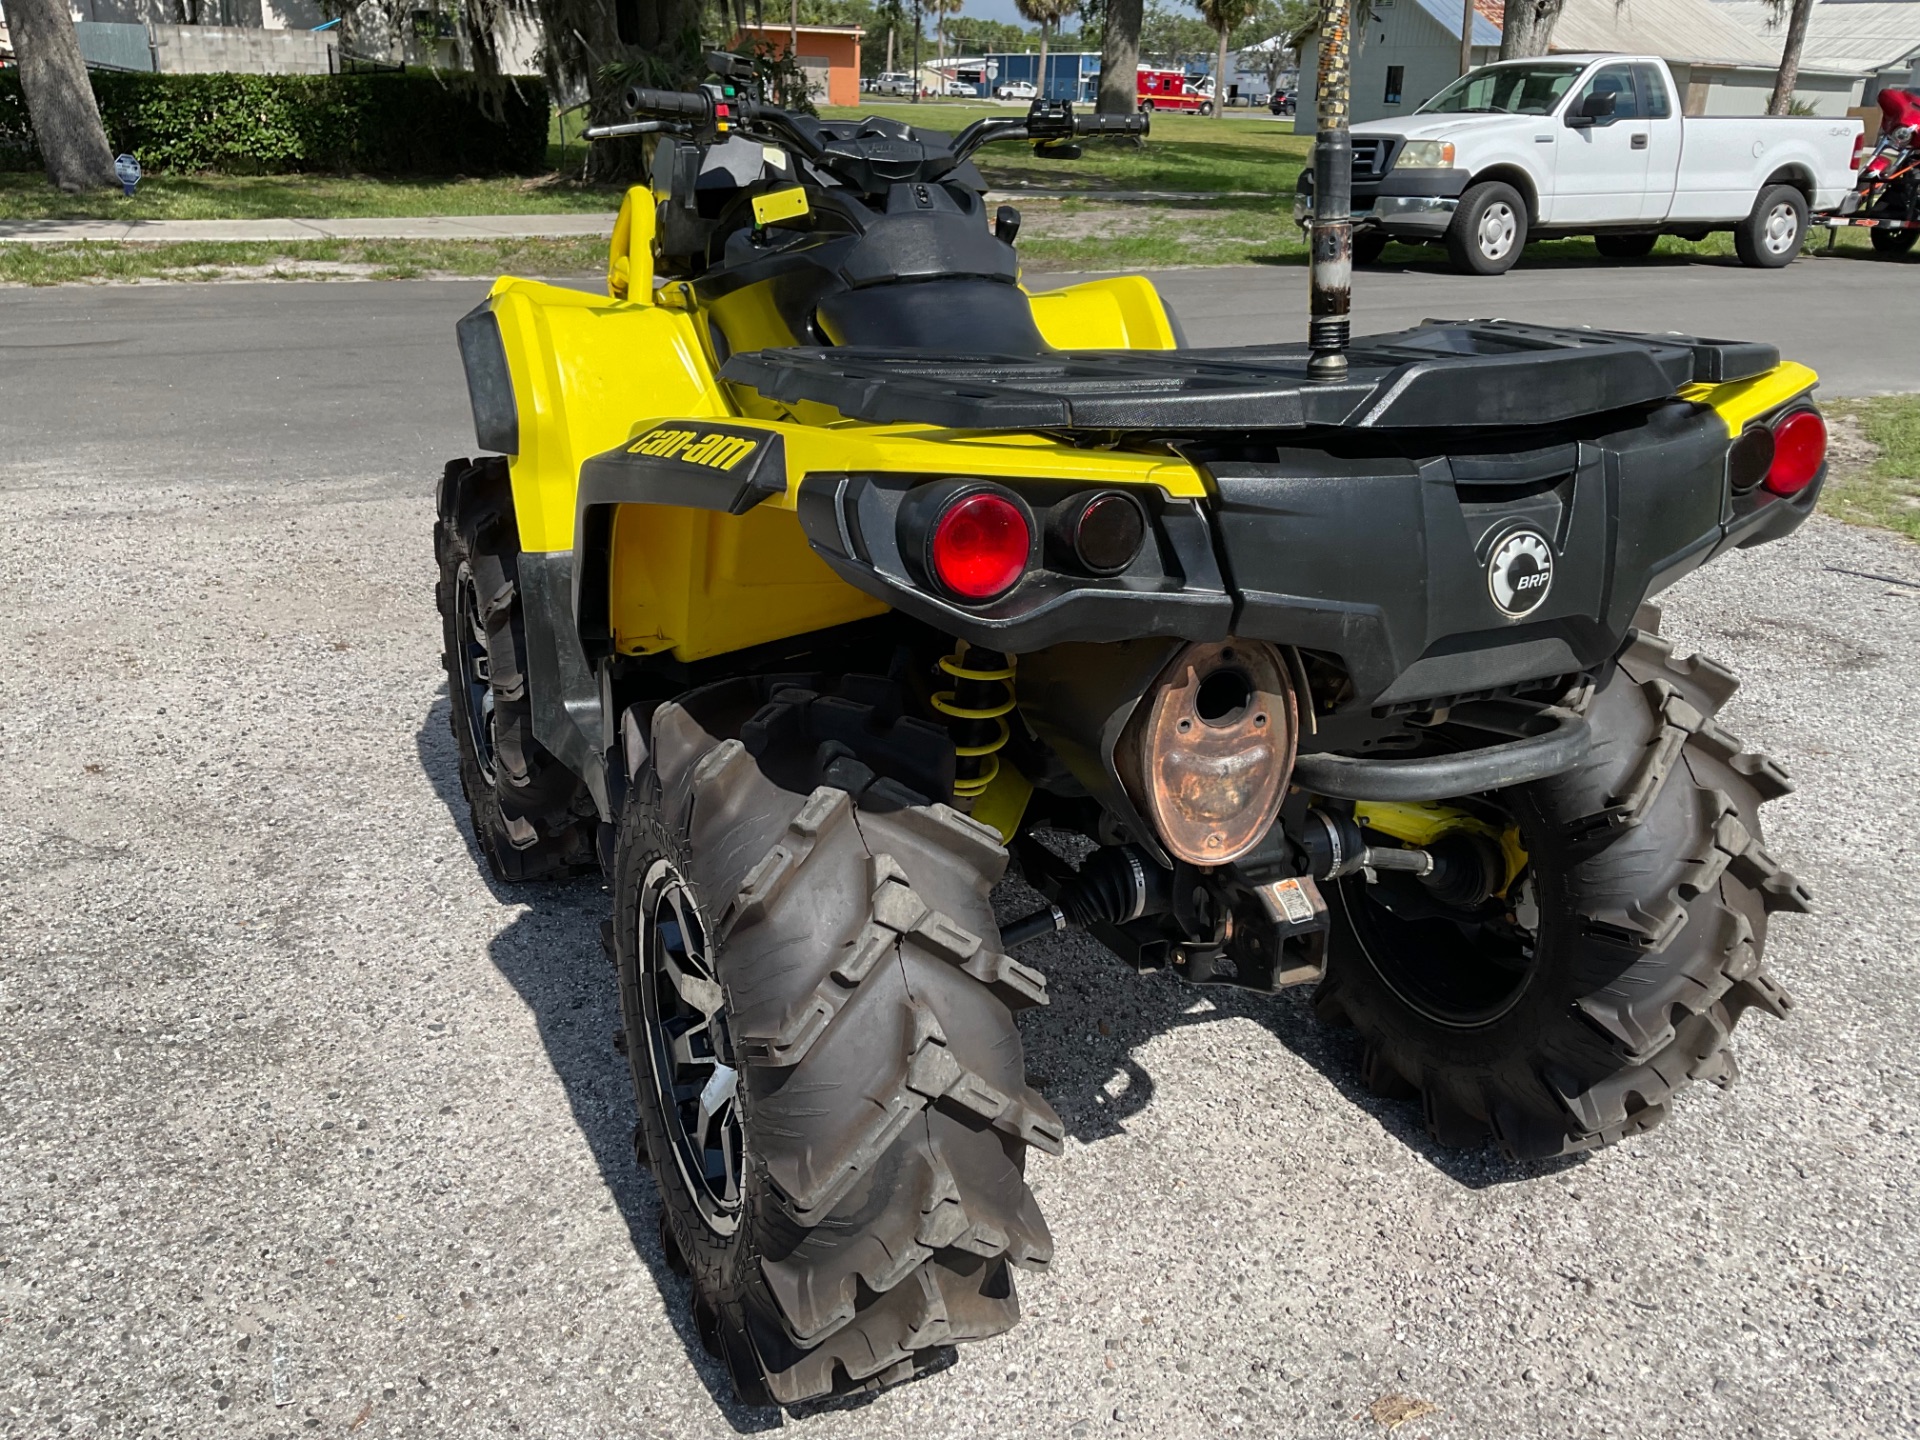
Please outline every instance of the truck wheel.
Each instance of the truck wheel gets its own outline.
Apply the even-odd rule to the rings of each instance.
[[[899,757],[934,745],[952,774],[946,732],[898,714],[899,700],[883,682],[845,681],[838,696],[775,681],[728,681],[656,709],[619,824],[613,933],[627,1043],[645,1147],[661,1193],[668,1259],[690,1276],[695,1320],[746,1404],[786,1404],[904,1381],[944,1357],[951,1343],[1000,1334],[1019,1318],[1010,1267],[1044,1267],[1053,1243],[1022,1173],[1029,1145],[1059,1153],[1063,1126],[1025,1079],[1015,1011],[1046,1002],[1044,978],[1001,952],[988,892],[1008,861],[996,833],[896,779]]]
[[[1314,999],[1323,1021],[1353,1024],[1363,1042],[1362,1077],[1376,1093],[1421,1098],[1429,1131],[1442,1144],[1473,1147],[1490,1136],[1510,1159],[1531,1160],[1587,1150],[1651,1128],[1666,1117],[1675,1094],[1697,1078],[1729,1085],[1738,1071],[1724,1043],[1743,1012],[1754,1006],[1783,1018],[1792,1002],[1760,966],[1770,912],[1806,910],[1807,894],[1762,848],[1759,807],[1792,788],[1777,764],[1746,749],[1711,718],[1737,687],[1730,672],[1699,656],[1677,660],[1665,640],[1642,632],[1587,706],[1597,743],[1584,766],[1549,780],[1484,797],[1506,815],[1527,858],[1505,893],[1472,912],[1452,911],[1388,882],[1341,881],[1334,895],[1328,971]]]
[[[1483,182],[1469,188],[1460,199],[1455,215],[1445,234],[1445,242],[1454,268],[1461,273],[1490,276],[1504,273],[1516,263],[1525,244],[1528,226],[1526,205],[1515,189],[1501,182]]]
[[[1380,231],[1369,231],[1354,235],[1352,253],[1353,262],[1357,265],[1368,266],[1378,263],[1389,241],[1388,236]]]
[[[1199,115],[1203,117],[1211,117],[1214,113],[1214,107],[1212,102],[1202,102],[1198,108]]]
[[[1897,255],[1909,252],[1920,239],[1920,228],[1891,229],[1876,227],[1869,231],[1870,244],[1875,252],[1884,255]]]
[[[1658,236],[1650,234],[1598,234],[1593,237],[1597,253],[1607,259],[1637,259],[1649,256],[1657,244]]]
[[[1152,101],[1148,100],[1139,102],[1138,109],[1139,113],[1146,115],[1151,115],[1155,113],[1156,107]]]
[[[1786,266],[1797,256],[1804,238],[1809,213],[1805,197],[1791,185],[1777,184],[1763,190],[1749,216],[1736,227],[1733,233],[1736,253],[1742,264],[1750,268],[1778,268]]]
[[[517,882],[576,874],[594,867],[596,810],[585,785],[534,738],[525,661],[527,646],[517,571],[518,539],[506,459],[490,456],[473,463],[458,460],[447,465],[439,488],[436,545],[439,570],[436,598],[442,621],[451,724],[475,838],[497,879]]]

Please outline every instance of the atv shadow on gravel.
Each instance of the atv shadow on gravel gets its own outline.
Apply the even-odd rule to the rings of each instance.
[[[492,939],[488,956],[526,1004],[576,1122],[629,1233],[634,1252],[647,1267],[667,1303],[663,1308],[695,1372],[710,1393],[716,1409],[739,1434],[757,1433],[777,1426],[777,1413],[740,1404],[724,1365],[702,1346],[687,1298],[688,1281],[672,1273],[660,1240],[658,1199],[647,1173],[633,1154],[633,1105],[624,1064],[614,1045],[622,1025],[613,977],[603,958],[601,927],[606,905],[604,884],[596,877],[549,885],[533,893],[495,881],[472,834],[447,718],[449,701],[442,686],[421,721],[415,738],[422,769],[472,853],[475,873],[501,903],[530,906]]]
[[[1085,1145],[1123,1134],[1129,1120],[1149,1108],[1158,1088],[1140,1053],[1154,1038],[1185,1028],[1245,1019],[1257,1024],[1323,1076],[1347,1102],[1371,1116],[1382,1129],[1457,1183],[1476,1189],[1549,1177],[1586,1160],[1584,1154],[1526,1163],[1507,1160],[1491,1145],[1468,1151],[1442,1146],[1427,1132],[1417,1103],[1375,1096],[1359,1081],[1359,1042],[1350,1031],[1330,1031],[1314,1019],[1307,991],[1265,996],[1228,986],[1194,987],[1166,974],[1132,978],[1117,957],[1102,955],[1088,943],[1043,942],[1031,947],[1028,958],[1048,976],[1050,1004],[1022,1016],[1023,1039],[1033,1059],[1030,1078],[1055,1107],[1069,1134]],[[1033,898],[1025,893],[1018,902],[1001,907],[1022,914]],[[1019,886],[1003,886],[996,899]]]

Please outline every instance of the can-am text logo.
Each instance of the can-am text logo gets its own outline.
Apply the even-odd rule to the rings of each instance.
[[[1545,537],[1532,529],[1521,529],[1508,534],[1493,551],[1487,566],[1489,592],[1497,608],[1509,618],[1521,618],[1533,612],[1546,600],[1552,584],[1553,562],[1551,547]]]

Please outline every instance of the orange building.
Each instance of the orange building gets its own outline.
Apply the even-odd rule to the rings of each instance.
[[[864,31],[860,26],[797,26],[798,58],[816,102],[836,106],[856,106],[860,103],[861,41]],[[767,23],[747,26],[737,31],[729,48],[745,53],[758,41],[764,41],[775,55],[785,55],[795,29],[786,24]]]

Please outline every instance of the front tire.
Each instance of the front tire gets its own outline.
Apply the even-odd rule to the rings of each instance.
[[[1780,268],[1790,264],[1798,254],[1804,240],[1809,213],[1806,198],[1793,186],[1778,184],[1762,190],[1750,215],[1733,231],[1736,254],[1742,264],[1750,268]]]
[[[1328,969],[1315,1000],[1322,1020],[1354,1025],[1364,1045],[1361,1075],[1375,1093],[1421,1098],[1429,1131],[1444,1145],[1474,1146],[1490,1137],[1511,1159],[1530,1160],[1580,1152],[1651,1128],[1667,1116],[1675,1094],[1697,1079],[1729,1084],[1738,1072],[1724,1044],[1743,1012],[1756,1007],[1783,1018],[1792,1002],[1760,965],[1771,912],[1806,910],[1806,891],[1761,848],[1760,804],[1792,788],[1776,764],[1748,750],[1710,719],[1736,688],[1731,673],[1697,656],[1679,661],[1664,640],[1645,632],[1635,639],[1587,710],[1597,740],[1587,762],[1569,773],[1491,796],[1514,820],[1528,865],[1508,891],[1511,914],[1469,927],[1445,916],[1405,919],[1386,908],[1392,892],[1347,880],[1336,890]]]
[[[1046,1001],[1043,977],[1001,953],[987,894],[1008,860],[994,832],[894,779],[899,757],[936,746],[951,774],[946,732],[898,713],[872,681],[828,695],[787,682],[730,681],[658,708],[622,816],[615,870],[614,945],[643,1142],[661,1192],[668,1255],[690,1275],[696,1322],[746,1403],[787,1405],[912,1379],[955,1342],[1001,1333],[1019,1318],[1010,1267],[1044,1267],[1053,1243],[1022,1173],[1029,1145],[1059,1152],[1063,1127],[1026,1080],[1014,1011]]]
[[[1485,182],[1470,187],[1462,196],[1444,238],[1453,267],[1460,273],[1489,276],[1505,273],[1517,262],[1526,242],[1528,219],[1525,202],[1512,187],[1500,182]]]
[[[435,596],[442,620],[451,724],[475,839],[496,878],[509,883],[562,877],[594,869],[597,813],[587,787],[534,737],[523,606],[518,577],[519,542],[506,459],[497,456],[448,464],[440,485],[435,547],[440,570]]]

